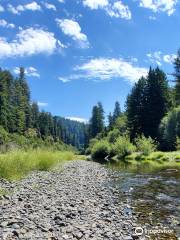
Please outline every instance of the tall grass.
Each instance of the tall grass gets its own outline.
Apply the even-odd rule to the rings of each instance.
[[[72,160],[76,158],[75,154],[76,153],[63,151],[63,152],[58,151],[40,150],[30,150],[26,151],[22,150],[18,150],[14,151],[8,152],[4,154],[0,154],[0,178],[5,178],[10,180],[22,178],[21,177],[34,170],[46,171],[47,170],[53,168],[56,164],[61,163],[65,161]]]

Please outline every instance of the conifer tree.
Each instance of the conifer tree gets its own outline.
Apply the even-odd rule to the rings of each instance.
[[[175,87],[175,99],[177,107],[179,104],[180,106],[180,48],[177,55],[177,57],[174,62],[175,70],[175,75],[174,73],[176,82]]]
[[[115,103],[115,106],[113,114],[113,121],[115,124],[116,119],[121,116],[121,111],[120,104],[117,100]]]

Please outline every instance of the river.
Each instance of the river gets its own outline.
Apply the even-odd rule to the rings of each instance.
[[[137,167],[133,167],[133,169],[131,165],[120,163],[112,164],[113,163],[106,165],[113,170],[113,182],[119,190],[120,201],[124,201],[126,206],[124,210],[127,215],[131,216],[132,214],[137,216],[138,224],[139,229],[136,230],[140,233],[150,235],[150,239],[154,240],[157,239],[166,239],[170,240],[179,239],[180,235],[180,170],[174,169],[153,169],[146,166],[140,165]]]

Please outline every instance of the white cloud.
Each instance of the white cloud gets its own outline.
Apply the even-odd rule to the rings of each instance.
[[[64,83],[66,83],[70,81],[68,78],[61,77],[57,78]]]
[[[163,56],[163,58],[164,62],[172,64],[177,56],[176,54],[170,54],[168,55],[169,54]]]
[[[146,8],[150,9],[155,12],[166,12],[169,16],[173,14],[175,10],[175,7],[178,1],[179,0],[140,0],[140,6]]]
[[[4,12],[4,8],[1,4],[0,7],[0,12]]]
[[[48,103],[43,102],[39,102],[39,100],[37,103],[39,107],[47,107],[48,105]]]
[[[33,77],[35,77],[40,78],[40,74],[39,74],[37,69],[31,66],[26,68],[25,67],[25,72],[26,76]],[[20,67],[15,67],[13,71],[14,71],[15,74],[19,74],[20,69],[18,68]]]
[[[109,3],[108,0],[83,0],[83,5],[88,7],[92,9],[104,8],[104,7],[108,6]]]
[[[66,2],[63,0],[58,0],[58,2],[62,3]]]
[[[96,81],[101,81],[110,80],[113,78],[122,78],[127,80],[131,82],[136,82],[140,77],[145,76],[147,75],[148,69],[141,67],[139,67],[135,66],[133,62],[124,60],[123,58],[95,58],[97,59],[92,59],[83,65],[77,66],[74,69],[75,73],[67,77],[63,77],[69,81],[77,79],[85,79]]]
[[[131,11],[130,11],[128,6],[124,5],[121,1],[118,1],[116,2],[108,8],[107,8],[106,12],[107,10],[108,15],[112,17],[121,18],[129,20],[131,19]]]
[[[33,2],[23,5],[19,5],[16,7],[12,6],[14,5],[8,4],[8,10],[14,14],[21,14],[19,13],[27,10],[34,11],[41,11],[41,7],[37,2],[33,1]]]
[[[87,123],[88,121],[88,120],[83,118],[77,117],[65,117],[65,118],[70,120],[79,122],[83,123]]]
[[[20,30],[20,32],[18,33],[13,41],[9,42],[4,38],[0,38],[0,58],[9,57],[24,56],[28,56],[36,54],[44,53],[47,54],[51,54],[59,47],[60,47],[59,41],[55,38],[53,33],[39,29],[27,28],[29,29],[24,30]]]
[[[155,51],[157,52],[149,53],[148,52],[147,56],[150,62],[154,63],[152,64],[156,64],[160,66],[161,66],[163,62],[167,63],[172,64],[175,58],[176,58],[176,54],[168,54],[164,55],[161,51]]]
[[[47,9],[56,11],[57,10],[55,5],[45,2],[43,3],[44,5]]]
[[[116,1],[113,3],[110,2],[110,0],[83,0],[83,5],[90,8],[91,9],[97,10],[98,9],[102,9],[111,17],[121,18],[129,20],[130,18],[131,20],[131,12],[128,6],[123,4],[121,0],[117,1]]]
[[[78,22],[74,21],[70,19],[56,19],[56,21],[59,27],[60,27],[64,34],[70,36],[71,38],[79,43],[80,47],[84,48],[89,46],[89,43],[87,37],[84,33],[81,32],[81,28]]]
[[[13,23],[9,23],[5,20],[4,19],[0,19],[0,26],[6,28],[15,28],[15,25]]]

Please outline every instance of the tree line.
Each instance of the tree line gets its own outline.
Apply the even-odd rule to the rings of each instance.
[[[29,136],[36,137],[40,138],[44,140],[48,138],[52,141],[59,142],[57,141],[62,141],[67,144],[70,144],[79,148],[84,148],[85,144],[87,144],[87,128],[86,124],[74,121],[69,120],[61,117],[55,116],[48,112],[40,111],[37,103],[31,101],[30,90],[28,84],[26,80],[24,68],[21,67],[19,75],[17,78],[14,78],[10,71],[0,69],[0,126],[6,131],[11,134],[15,133],[19,135]]]
[[[116,102],[113,114],[111,112],[108,116],[108,124],[105,124],[105,118],[103,106],[100,102],[95,106],[93,108],[89,128],[90,138],[102,138],[108,136],[108,133],[113,130],[117,130],[123,135],[127,135],[132,143],[140,136],[146,138],[150,138],[157,143],[160,150],[169,151],[176,150],[179,143],[180,133],[180,49],[174,61],[174,71],[173,75],[175,84],[169,84],[165,73],[159,67],[153,68],[150,67],[149,71],[146,77],[141,77],[135,84],[127,97],[125,107],[125,111],[121,112],[120,106],[119,102]]]

